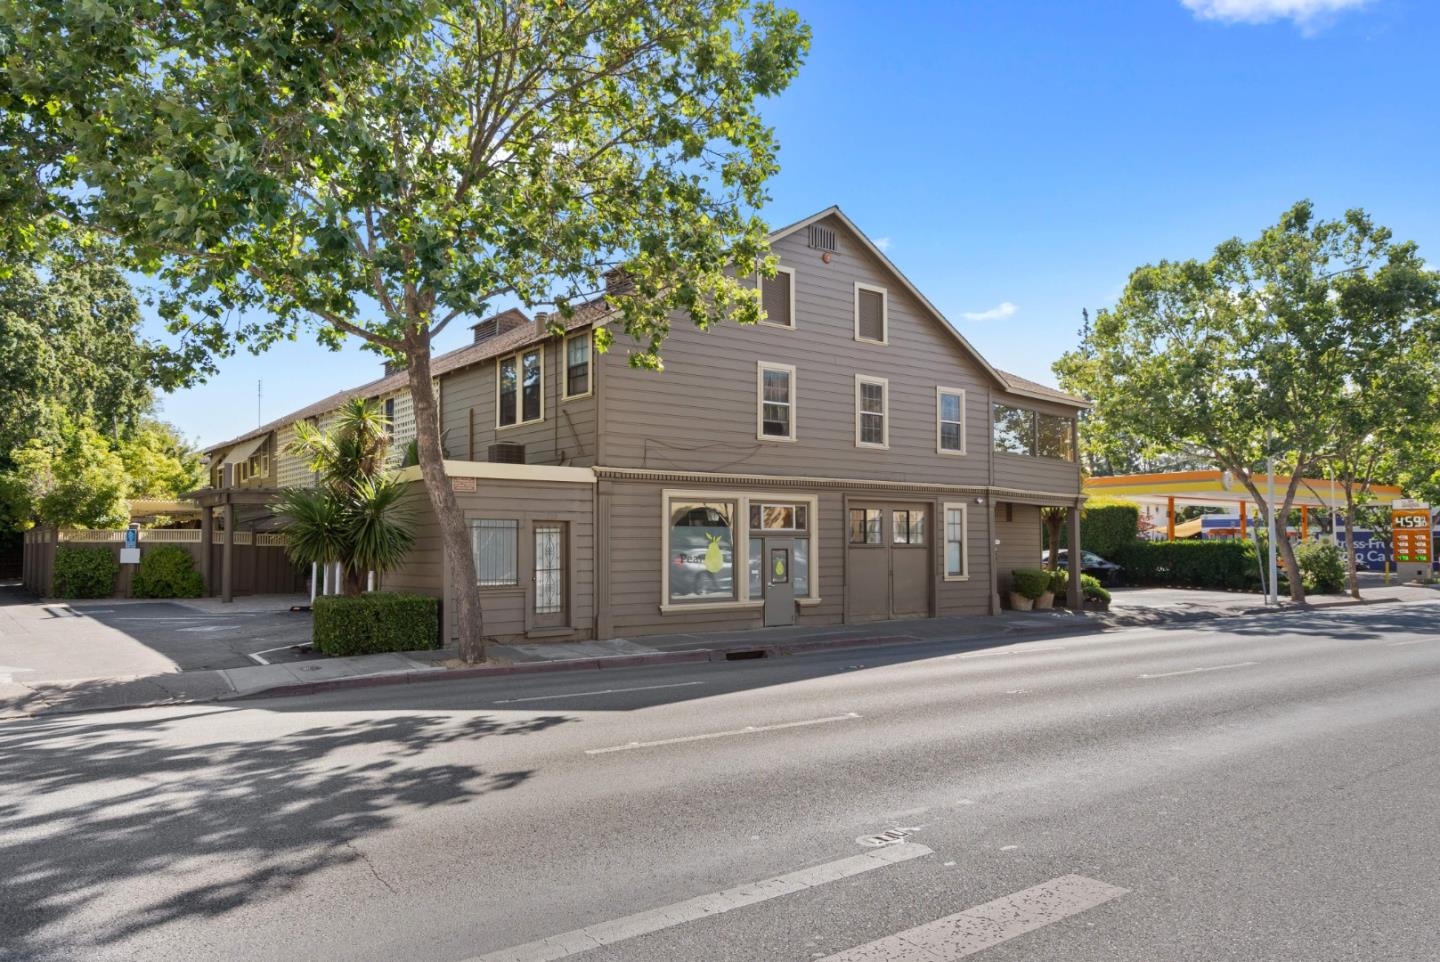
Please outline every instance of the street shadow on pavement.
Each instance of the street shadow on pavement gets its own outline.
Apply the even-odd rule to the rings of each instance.
[[[178,744],[165,731],[174,721],[200,713],[145,719],[48,719],[0,726],[0,898],[0,960],[88,956],[73,934],[82,930],[95,950],[171,922],[218,917],[246,903],[287,894],[316,871],[364,859],[352,843],[391,825],[406,814],[455,805],[518,786],[533,776],[533,770],[488,770],[474,765],[416,763],[416,759],[437,746],[540,732],[571,721],[562,714],[508,721],[482,716],[460,719],[443,715],[376,718],[289,732],[271,740],[237,739]],[[163,888],[173,892],[177,879],[194,879],[180,894],[119,906],[106,897],[110,887],[135,883],[164,877]],[[60,928],[68,932],[62,945],[51,940]]]
[[[1373,640],[1382,641],[1398,633],[1440,634],[1440,622],[1436,618],[1437,609],[1431,605],[1412,605],[1386,610],[1361,605],[1326,609],[1310,609],[1300,608],[1278,612],[1229,617],[1219,620],[1159,623],[1148,627],[1158,631],[1209,631],[1246,636],[1268,636],[1287,634],[1356,641]]]

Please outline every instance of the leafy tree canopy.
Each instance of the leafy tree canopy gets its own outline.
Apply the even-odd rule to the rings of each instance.
[[[123,463],[106,437],[89,425],[70,423],[60,415],[61,427],[53,434],[29,440],[11,453],[12,466],[0,475],[0,512],[26,525],[35,524],[85,528],[122,528],[130,519],[126,502],[127,482]]]

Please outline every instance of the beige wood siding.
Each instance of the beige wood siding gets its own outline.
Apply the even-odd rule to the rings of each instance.
[[[765,325],[744,328],[728,323],[702,333],[685,318],[676,318],[664,348],[664,372],[634,371],[625,364],[627,338],[618,331],[614,347],[602,358],[604,464],[668,469],[983,484],[989,480],[991,378],[861,243],[836,223],[842,249],[827,266],[799,232],[775,244],[782,265],[794,268],[795,327],[791,330]],[[775,442],[756,439],[756,360],[795,365],[795,442]],[[889,450],[855,447],[856,374],[889,380]],[[936,386],[965,389],[968,401],[965,456],[938,453],[936,435]],[[887,289],[888,345],[855,341],[855,283]]]
[[[1008,521],[1006,503],[996,503],[996,536],[1000,544],[996,548],[996,562],[999,590],[1003,598],[1009,590],[1012,570],[1020,567],[1037,568],[1042,567],[1041,555],[1042,547],[1040,508],[1034,505],[1012,504]]]
[[[544,420],[539,422],[496,430],[496,360],[490,360],[440,377],[442,428],[451,459],[487,461],[489,446],[498,441],[525,445],[526,464],[589,466],[595,464],[596,391],[587,396],[564,401],[564,341],[553,337],[544,343]],[[470,441],[473,424],[473,453]],[[592,383],[596,376],[592,363]]]

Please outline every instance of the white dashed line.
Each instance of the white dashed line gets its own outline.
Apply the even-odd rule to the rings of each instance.
[[[930,854],[931,850],[922,845],[905,842],[794,872],[721,891],[475,957],[466,962],[549,962],[665,929],[691,921],[727,912]]]
[[[1143,679],[1150,679],[1171,677],[1196,673],[1232,669],[1256,665],[1258,662],[1251,661],[1246,662],[1196,668],[1153,674],[1143,674],[1137,677]]]
[[[858,713],[848,713],[843,715],[761,726],[749,726],[739,729],[644,742],[632,742],[622,745],[586,750],[585,754],[594,755],[645,748],[715,739],[719,738],[760,733],[850,720],[861,717]]]
[[[701,685],[705,682],[694,681],[690,682],[626,688],[598,690],[582,692],[566,693],[501,700],[496,701],[495,704],[513,704],[537,701],[546,701],[561,698],[571,698],[600,695],[658,690]]]
[[[822,962],[915,962],[919,960],[952,960],[969,956],[1092,908],[1125,894],[1129,890],[1078,875],[1067,875],[944,918],[826,957]]]

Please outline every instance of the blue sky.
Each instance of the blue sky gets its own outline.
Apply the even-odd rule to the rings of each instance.
[[[875,3],[871,0],[790,0],[815,32],[809,61],[795,84],[764,110],[783,146],[768,217],[777,226],[838,203],[996,366],[1051,383],[1050,362],[1074,344],[1081,311],[1111,304],[1134,266],[1160,259],[1203,255],[1225,237],[1254,235],[1296,200],[1309,197],[1326,216],[1357,205],[1440,260],[1440,117],[1440,5],[1428,0],[1151,0]],[[241,354],[221,362],[221,373],[205,385],[163,399],[163,415],[202,443],[223,440],[256,425],[256,379],[264,381],[263,418],[269,421],[331,392],[377,377],[380,361],[354,344],[335,354],[302,339],[257,357]],[[436,351],[462,345],[470,332],[462,327],[444,332]]]

